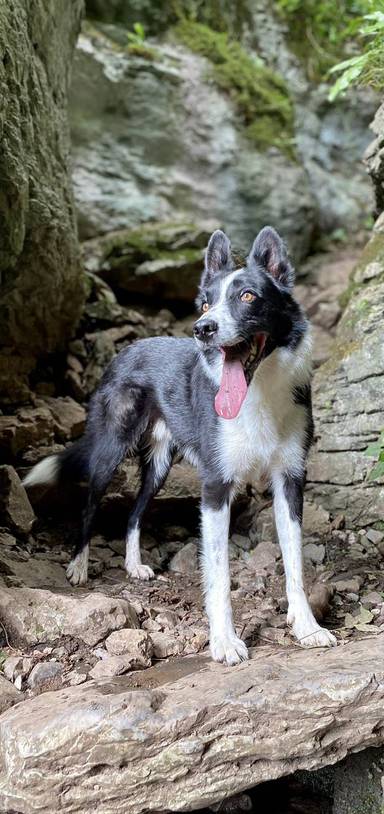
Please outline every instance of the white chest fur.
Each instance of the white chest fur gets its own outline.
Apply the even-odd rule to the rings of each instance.
[[[238,416],[231,420],[220,419],[220,426],[217,452],[222,475],[226,481],[233,481],[238,484],[248,481],[254,482],[263,477],[271,475],[273,471],[299,470],[302,466],[303,454],[303,442],[305,431],[305,411],[294,402],[293,387],[308,382],[310,373],[310,338],[302,342],[300,348],[293,352],[283,349],[277,350],[261,364],[249,386],[247,395]]]

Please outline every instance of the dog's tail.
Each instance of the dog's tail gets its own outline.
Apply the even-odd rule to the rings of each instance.
[[[62,452],[55,455],[48,456],[34,466],[23,480],[23,485],[27,488],[42,484],[51,485],[67,482],[77,482],[87,479],[88,475],[88,461],[87,446],[85,440],[85,435]]]

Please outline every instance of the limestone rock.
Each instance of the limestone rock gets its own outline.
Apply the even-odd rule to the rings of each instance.
[[[114,632],[109,635],[105,642],[106,649],[110,653],[117,656],[126,654],[133,659],[140,658],[147,663],[142,666],[149,666],[152,647],[148,634],[144,631],[140,630],[126,629],[125,628]]]
[[[177,572],[188,573],[196,571],[198,567],[198,551],[197,546],[194,542],[189,542],[180,549],[172,558],[169,564],[169,570]]]
[[[342,645],[332,650],[307,650],[259,646],[251,652],[251,660],[235,668],[226,668],[197,655],[184,662],[189,669],[175,675],[175,664],[160,665],[143,674],[144,681],[134,688],[124,681],[88,683],[35,697],[3,713],[0,719],[0,809],[28,814],[37,803],[41,814],[70,814],[76,809],[89,814],[97,808],[99,814],[110,813],[112,794],[114,811],[126,814],[140,814],[145,811],[194,810],[208,806],[262,782],[289,774],[299,769],[315,770],[369,746],[383,745],[384,675],[384,643],[381,636]],[[151,783],[141,781],[151,775]]]
[[[14,531],[25,534],[30,533],[35,517],[34,513],[26,492],[16,472],[12,466],[0,466],[0,521]]]
[[[0,213],[2,224],[0,238],[0,272],[2,276],[0,335],[0,390],[3,400],[16,401],[28,397],[28,374],[33,368],[38,355],[52,351],[69,336],[78,318],[83,299],[83,285],[80,271],[69,164],[69,140],[67,116],[67,93],[72,55],[79,27],[83,5],[82,0],[53,0],[48,11],[44,0],[27,5],[21,0],[10,3],[2,3],[0,11],[0,51],[4,57],[0,72],[0,123],[2,134]]]
[[[126,600],[104,596],[98,592],[55,593],[45,590],[25,588],[3,589],[0,594],[0,619],[13,639],[32,645],[37,643],[54,641],[63,636],[71,636],[80,640],[89,645],[94,646],[112,632],[126,626],[137,627],[137,618],[133,609]]]
[[[13,686],[10,682],[0,675],[0,715],[4,712],[10,707],[23,699],[22,693]]]
[[[348,302],[337,330],[337,335],[329,361],[318,370],[314,382],[314,411],[316,431],[316,442],[309,459],[307,488],[316,500],[334,514],[343,513],[350,527],[356,522],[360,526],[373,524],[384,514],[384,486],[380,480],[371,480],[369,476],[375,461],[364,453],[368,445],[377,440],[384,426],[384,408],[382,396],[384,388],[384,338],[382,317],[384,301],[384,223],[379,223],[364,251],[351,279],[350,287],[344,298]],[[364,272],[374,266],[375,274],[366,276]]]
[[[37,663],[33,668],[28,678],[28,685],[33,689],[40,689],[48,687],[53,688],[53,685],[57,686],[61,684],[61,678],[64,668],[60,663],[53,661]]]

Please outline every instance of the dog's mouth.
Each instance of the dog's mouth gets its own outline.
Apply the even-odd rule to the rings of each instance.
[[[219,416],[228,419],[235,418],[238,414],[246,396],[248,387],[256,369],[260,363],[264,354],[265,345],[267,337],[266,333],[257,333],[251,344],[243,341],[235,345],[220,348],[223,358],[223,368],[220,387],[215,399],[215,410]]]

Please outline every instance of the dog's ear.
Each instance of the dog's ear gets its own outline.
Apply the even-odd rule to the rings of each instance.
[[[252,268],[256,265],[261,265],[265,270],[269,274],[279,283],[291,289],[294,284],[294,270],[289,261],[286,248],[284,242],[275,230],[271,226],[266,226],[258,234],[253,244],[252,249],[248,258],[248,267]]]
[[[214,276],[222,271],[231,264],[231,252],[230,241],[223,231],[217,229],[211,236],[205,254],[205,267],[202,279],[202,285],[206,285]]]

